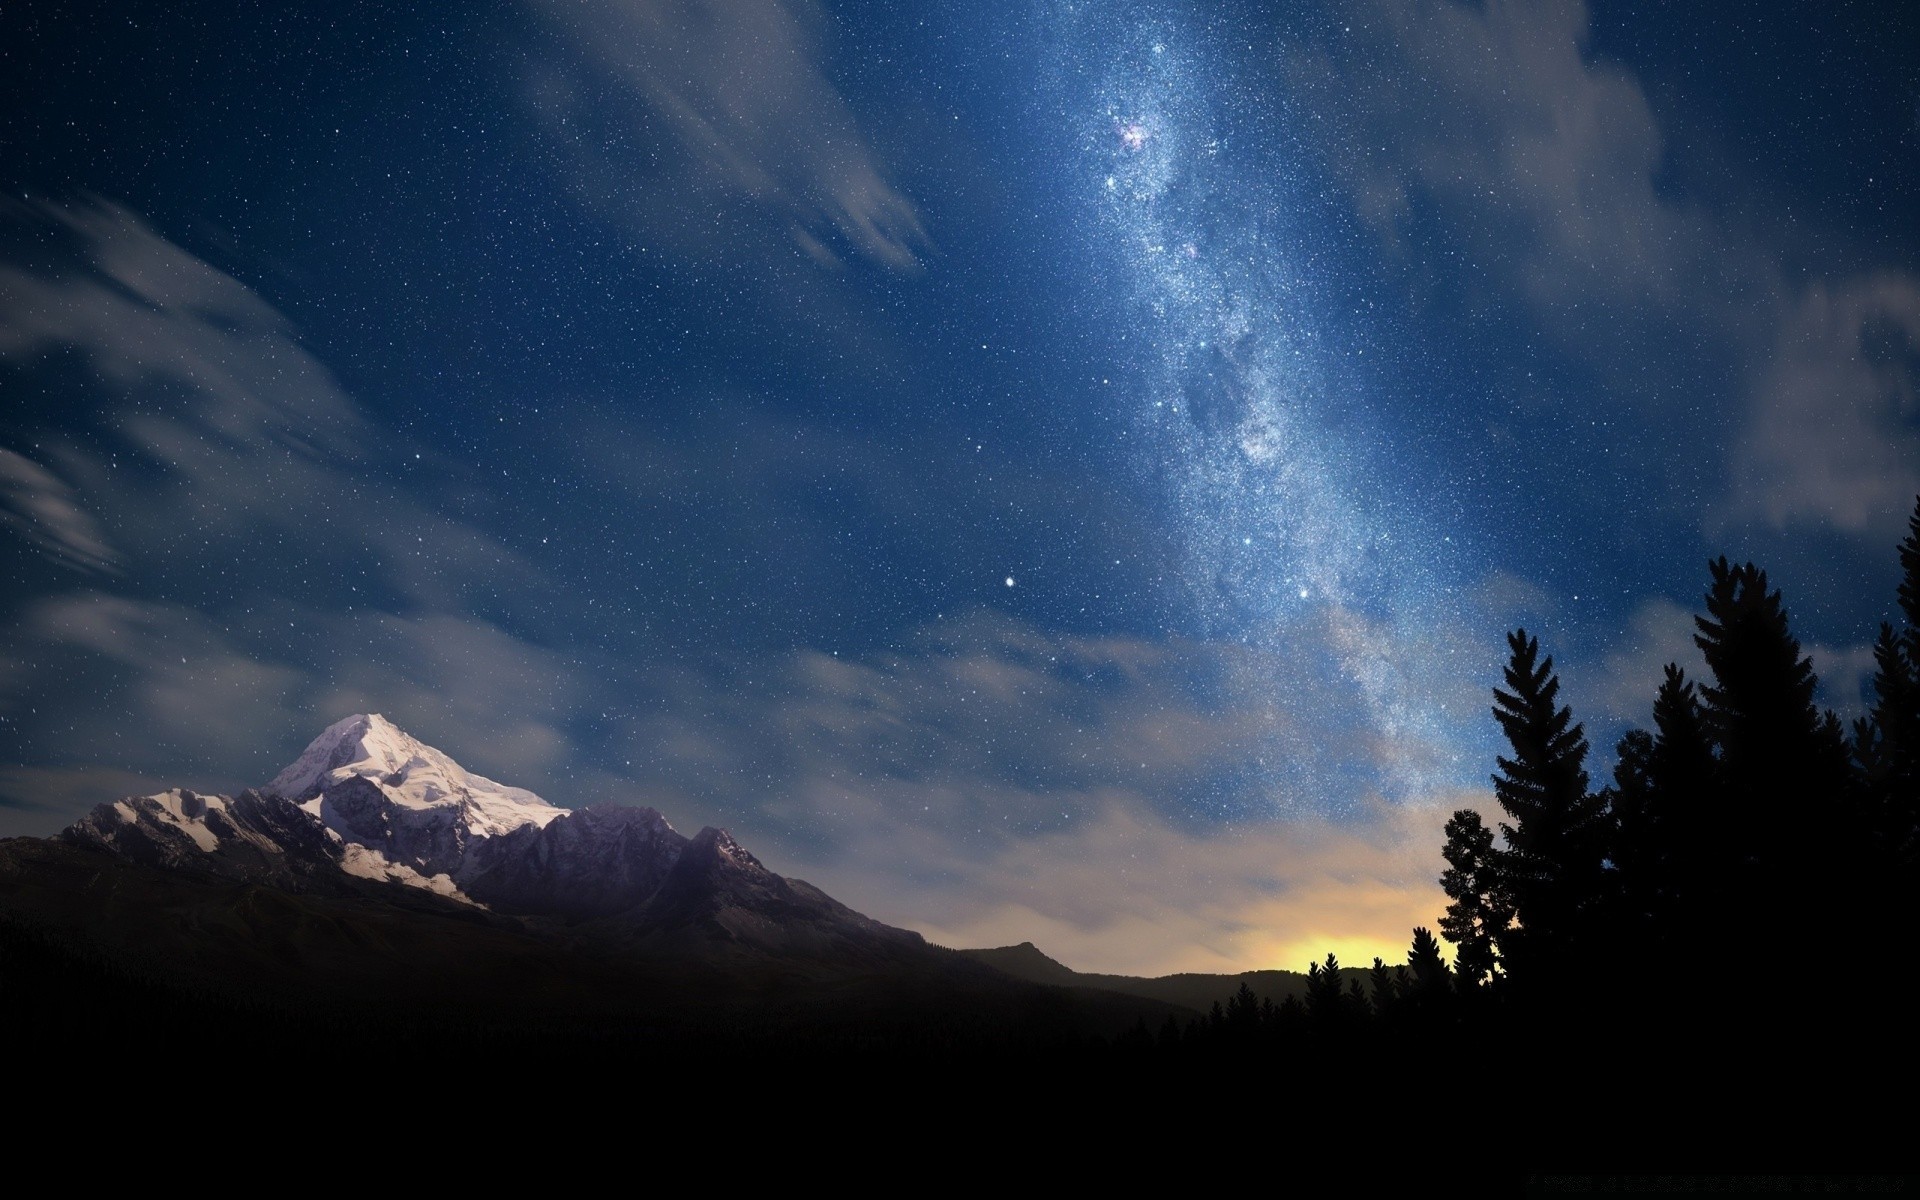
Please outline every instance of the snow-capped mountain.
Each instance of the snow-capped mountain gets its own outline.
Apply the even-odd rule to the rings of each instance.
[[[301,891],[336,891],[370,883],[401,885],[509,916],[596,923],[628,941],[699,953],[720,944],[755,953],[881,957],[924,944],[922,938],[855,913],[812,886],[771,872],[723,830],[708,828],[688,839],[651,808],[610,805],[564,810],[529,792],[472,773],[374,713],[336,721],[266,786],[234,797],[201,795],[182,789],[100,805],[61,835],[68,844],[96,848],[141,865]]]
[[[459,810],[463,827],[479,835],[494,836],[528,824],[543,826],[565,811],[529,791],[504,785],[470,772],[442,752],[411,737],[378,713],[346,717],[325,730],[308,745],[299,758],[276,776],[263,790],[305,806],[338,829],[326,800],[329,794],[353,778],[367,780],[386,803],[408,811]]]
[[[136,859],[173,867],[198,866],[217,874],[236,874],[233,860],[276,862],[269,845],[281,845],[288,831],[297,831],[304,862],[317,851],[349,875],[419,887],[456,899],[471,900],[458,881],[480,869],[475,853],[490,840],[523,828],[541,828],[566,812],[529,791],[506,786],[468,771],[439,750],[418,741],[378,714],[359,714],[330,725],[266,787],[234,799],[177,790],[100,806],[66,835],[107,846]],[[269,817],[273,833],[256,828]]]

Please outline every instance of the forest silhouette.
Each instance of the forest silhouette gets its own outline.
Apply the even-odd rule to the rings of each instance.
[[[1913,1041],[1909,1011],[1887,990],[1905,971],[1920,843],[1920,498],[1899,549],[1898,625],[1879,629],[1868,711],[1850,726],[1816,704],[1817,676],[1792,631],[1783,597],[1756,564],[1712,560],[1694,637],[1707,671],[1698,681],[1670,662],[1654,690],[1649,724],[1619,738],[1605,784],[1590,777],[1591,747],[1536,636],[1514,629],[1491,711],[1508,743],[1491,781],[1502,820],[1463,807],[1446,823],[1441,884],[1449,902],[1434,931],[1416,927],[1405,964],[1343,969],[1332,954],[1311,966],[1305,997],[1274,1005],[1246,988],[1203,1020],[1136,1031],[1121,1044],[1143,1058],[1225,1064],[1263,1057],[1390,1080],[1430,1101],[1451,1150],[1483,1154],[1482,1167],[1575,1159],[1652,1169],[1678,1161],[1855,1171],[1886,1164],[1910,1138]]]

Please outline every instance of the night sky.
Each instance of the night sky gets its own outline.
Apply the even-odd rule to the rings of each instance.
[[[1691,621],[1716,555],[1766,566],[1838,712],[1857,715],[1920,473],[1920,9],[1908,4],[978,3],[548,0],[470,6],[27,3],[0,12],[0,834],[51,834],[97,802],[173,784],[226,793],[265,782],[336,718],[374,710],[473,769],[565,804],[653,804],[683,831],[723,824],[762,859],[876,917],[957,946],[1030,941],[1078,969],[1154,973],[1401,958],[1412,925],[1438,919],[1441,824],[1463,803],[1488,811],[1498,733],[1487,707],[1513,626],[1538,632],[1592,741],[1596,786],[1670,660],[1695,663]]]

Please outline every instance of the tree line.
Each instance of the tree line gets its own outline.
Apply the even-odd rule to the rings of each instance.
[[[1869,1054],[1905,1017],[1843,977],[1848,970],[1870,975],[1902,957],[1920,863],[1920,498],[1899,549],[1898,624],[1883,623],[1875,644],[1870,709],[1850,726],[1816,704],[1817,676],[1793,633],[1782,595],[1755,564],[1713,560],[1694,637],[1707,671],[1699,680],[1669,662],[1654,694],[1648,727],[1632,729],[1616,743],[1609,781],[1597,786],[1589,771],[1590,745],[1536,636],[1514,629],[1492,710],[1508,746],[1492,779],[1502,819],[1492,825],[1474,808],[1456,810],[1446,825],[1441,884],[1449,902],[1437,930],[1415,928],[1406,964],[1343,970],[1333,956],[1311,966],[1304,995],[1276,1004],[1246,987],[1203,1019],[1135,1030],[1122,1044],[1193,1053],[1265,1044],[1317,1051],[1446,1037],[1486,1040],[1530,1035],[1542,1046],[1581,1041],[1589,1058],[1622,1052],[1640,1061],[1685,1059],[1723,1074],[1731,1062],[1800,1060],[1802,1069],[1840,1051]]]
[[[1650,727],[1631,730],[1615,746],[1610,783],[1591,786],[1584,730],[1561,699],[1552,660],[1524,629],[1510,633],[1503,687],[1494,689],[1494,713],[1510,747],[1492,780],[1504,818],[1495,834],[1471,808],[1455,812],[1446,829],[1443,934],[1455,947],[1456,981],[1469,992],[1488,992],[1525,1013],[1604,999],[1617,1009],[1646,983],[1681,970],[1727,979],[1729,963],[1746,976],[1730,978],[1711,1023],[1734,1034],[1854,1003],[1845,987],[1812,998],[1787,985],[1792,965],[1813,958],[1865,965],[1889,957],[1911,913],[1920,824],[1920,506],[1918,502],[1900,547],[1899,626],[1884,622],[1875,643],[1871,706],[1850,728],[1814,702],[1819,681],[1793,632],[1781,594],[1756,565],[1713,561],[1694,637],[1707,671],[1699,681],[1669,662],[1652,701]]]

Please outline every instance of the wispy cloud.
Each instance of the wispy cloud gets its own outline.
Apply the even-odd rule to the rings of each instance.
[[[533,0],[533,8],[567,36],[584,74],[553,65],[532,92],[533,102],[552,116],[552,129],[578,151],[588,191],[601,209],[668,225],[693,193],[743,197],[785,224],[794,245],[821,263],[838,264],[844,247],[891,268],[912,269],[929,242],[916,207],[892,182],[860,128],[854,110],[823,70],[824,12],[808,0]],[[669,132],[683,153],[672,177],[622,151],[644,125]],[[593,111],[607,102],[622,116],[598,117]]]
[[[194,565],[230,571],[236,546],[278,545],[307,571],[379,572],[380,585],[425,601],[501,575],[535,578],[513,550],[477,527],[438,512],[403,484],[405,472],[458,473],[433,444],[403,456],[398,435],[376,428],[280,313],[251,289],[168,240],[134,213],[106,201],[65,204],[0,203],[0,220],[31,230],[57,250],[30,264],[0,264],[0,359],[23,370],[62,354],[83,365],[92,379],[87,399],[32,434],[39,463],[0,462],[11,495],[56,510],[68,546],[103,563]],[[115,531],[112,551],[74,505],[79,498]]]
[[[96,520],[79,505],[77,492],[45,468],[21,454],[0,447],[0,523],[57,560],[82,571],[111,572],[117,569],[119,556],[106,539]]]

